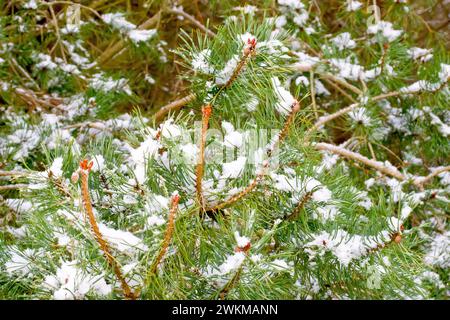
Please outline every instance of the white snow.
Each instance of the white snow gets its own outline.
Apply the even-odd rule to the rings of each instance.
[[[157,34],[157,30],[156,29],[152,29],[146,30],[134,29],[136,30],[131,30],[128,32],[128,36],[133,42],[137,44],[142,42],[146,42],[152,38]]]
[[[120,30],[118,31],[125,32],[130,31],[136,29],[136,25],[126,20],[123,13],[108,13],[101,15],[102,19],[105,23],[110,25],[114,28]]]
[[[209,61],[211,54],[211,50],[209,49],[205,49],[195,55],[194,56],[191,63],[194,70],[198,71],[205,74],[213,74],[215,70],[214,71],[214,67],[210,65]]]
[[[237,160],[227,163],[223,163],[222,168],[222,174],[221,179],[236,178],[240,176],[244,170],[247,159],[247,158],[243,156],[239,156]]]
[[[390,42],[391,42],[398,38],[402,33],[402,31],[393,29],[392,24],[391,22],[381,21],[377,23],[369,26],[368,29],[368,33],[370,34],[374,34],[381,33],[383,37],[384,37]]]
[[[54,275],[45,276],[43,286],[53,292],[53,298],[56,300],[67,300],[84,299],[87,293],[91,291],[100,295],[108,295],[112,290],[111,285],[106,283],[102,275],[93,276],[87,272],[84,272],[77,267],[78,262],[74,260],[75,261],[63,262]]]
[[[274,77],[272,79],[272,84],[274,88],[275,94],[277,99],[277,103],[275,105],[276,110],[280,113],[284,115],[288,115],[291,111],[292,110],[292,106],[296,100],[295,99],[288,90],[287,90],[282,86],[280,81],[278,78]]]
[[[424,258],[424,262],[429,265],[439,267],[447,270],[450,266],[450,231],[447,231],[443,234],[436,234],[432,241],[428,250]]]
[[[226,121],[222,121],[222,127],[225,131],[224,142],[223,141],[224,146],[228,147],[229,148],[235,148],[235,147],[239,148],[242,146],[243,140],[243,135],[234,129],[234,126],[230,123]]]
[[[234,234],[237,244],[238,247],[240,248],[244,248],[250,243],[250,239],[248,237],[244,236],[240,236],[239,232],[237,230]]]
[[[352,12],[350,11],[355,11],[361,8],[362,4],[361,2],[354,0],[347,0],[347,5],[346,10]]]
[[[433,58],[432,50],[433,51],[432,49],[424,49],[416,47],[414,47],[410,49],[409,48],[407,52],[412,59],[422,62],[426,62]]]
[[[240,59],[239,55],[234,55],[231,59],[227,61],[224,68],[218,72],[216,76],[215,83],[218,85],[225,85],[231,77]]]
[[[63,159],[62,157],[58,157],[54,159],[51,166],[48,171],[51,172],[54,177],[58,179],[58,178],[62,178],[63,173],[62,168],[63,163]]]
[[[146,251],[148,248],[142,241],[141,239],[133,235],[132,233],[125,231],[113,229],[107,226],[100,222],[98,225],[100,232],[104,237],[106,241],[118,250],[125,253],[132,253],[138,250]]]
[[[290,7],[292,9],[304,9],[305,7],[303,3],[299,0],[277,0],[278,4],[282,6]]]
[[[91,170],[94,172],[103,171],[105,168],[105,161],[104,157],[100,154],[99,154],[92,156],[93,165]]]

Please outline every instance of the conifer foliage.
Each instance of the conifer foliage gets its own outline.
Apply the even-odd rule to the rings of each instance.
[[[446,34],[448,1],[327,1],[291,0],[253,1],[247,6],[237,1],[73,1],[16,0],[1,2],[0,35],[0,299],[441,299],[449,297],[450,235],[448,224],[450,185],[450,111],[448,107],[450,67]],[[428,22],[428,13],[435,12],[434,23]]]

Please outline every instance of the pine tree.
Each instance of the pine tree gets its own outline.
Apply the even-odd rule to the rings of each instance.
[[[448,297],[449,231],[447,223],[450,186],[448,84],[450,68],[447,44],[439,31],[422,36],[421,30],[432,30],[425,20],[418,25],[417,10],[427,4],[409,4],[405,1],[384,1],[379,7],[357,1],[256,1],[254,6],[237,7],[237,2],[213,2],[200,9],[188,4],[165,1],[159,3],[139,2],[133,15],[124,1],[110,6],[98,0],[89,5],[28,0],[2,4],[0,66],[1,127],[0,148],[0,298],[9,299],[423,299]],[[430,0],[429,7],[436,9],[444,4]],[[163,98],[175,98],[170,104],[162,105]],[[425,39],[430,49],[420,48]],[[212,19],[207,23],[201,12]]]

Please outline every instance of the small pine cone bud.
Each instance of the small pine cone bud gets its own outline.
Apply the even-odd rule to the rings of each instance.
[[[399,243],[401,242],[402,238],[403,237],[399,234],[397,234],[394,238],[394,242],[398,244]]]

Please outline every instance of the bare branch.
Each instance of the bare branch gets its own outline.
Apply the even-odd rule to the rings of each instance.
[[[318,143],[313,146],[318,150],[327,151],[332,153],[337,154],[348,159],[358,161],[363,163],[368,166],[373,168],[382,173],[396,178],[401,181],[406,180],[406,177],[393,166],[387,166],[381,162],[370,159],[358,153],[350,151],[344,148],[333,145],[326,143]]]

